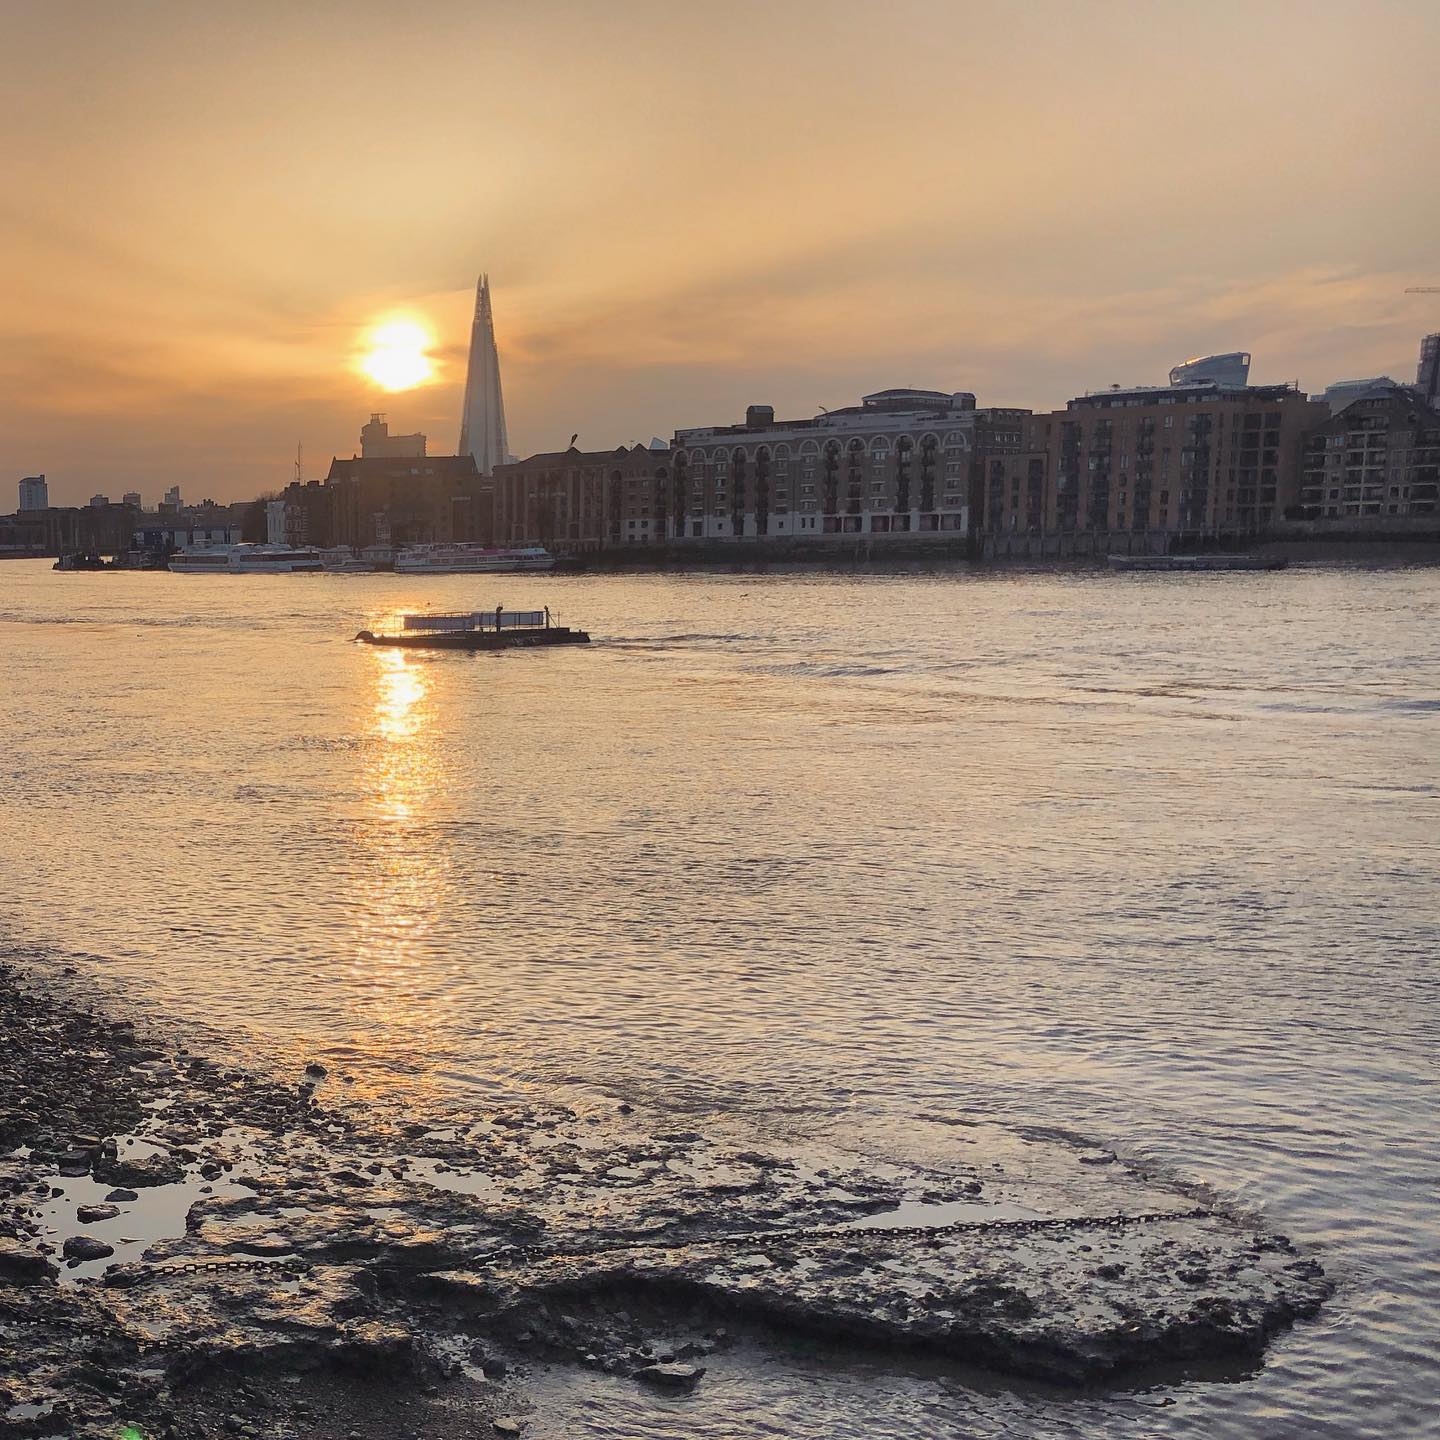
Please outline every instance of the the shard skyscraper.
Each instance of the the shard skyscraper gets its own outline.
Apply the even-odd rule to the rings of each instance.
[[[487,475],[508,459],[507,439],[497,350],[494,335],[488,275],[481,275],[478,285],[469,356],[467,381],[458,453],[472,455],[480,472]]]

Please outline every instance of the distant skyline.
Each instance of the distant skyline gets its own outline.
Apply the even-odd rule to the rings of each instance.
[[[457,446],[476,273],[490,272],[511,451],[606,447],[741,418],[748,402],[801,416],[892,384],[975,391],[980,403],[1046,408],[1110,383],[1162,382],[1171,364],[1207,350],[1249,349],[1255,382],[1297,380],[1305,390],[1371,373],[1413,379],[1421,335],[1440,329],[1440,296],[1403,295],[1406,285],[1440,284],[1440,131],[1428,112],[1440,42],[1440,8],[1429,1],[1155,4],[899,0],[882,10],[850,0],[668,4],[432,0],[403,10],[366,0],[214,7],[162,0],[137,8],[73,0],[8,0],[0,105],[7,131],[0,250],[11,284],[0,320],[0,475],[10,507],[20,476],[46,473],[53,503],[82,503],[94,492],[240,499],[287,484],[301,440],[309,479],[357,449],[359,427],[373,410],[447,454]],[[386,394],[358,366],[366,332],[395,312],[417,317],[434,335],[432,383]]]

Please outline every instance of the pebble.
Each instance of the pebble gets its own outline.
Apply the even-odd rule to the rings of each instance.
[[[496,1417],[492,1422],[492,1428],[496,1434],[512,1437],[519,1436],[523,1428],[523,1422],[517,1418],[508,1416]]]
[[[95,1223],[115,1218],[121,1213],[118,1206],[111,1204],[87,1204],[77,1207],[77,1219],[82,1223],[86,1224]]]

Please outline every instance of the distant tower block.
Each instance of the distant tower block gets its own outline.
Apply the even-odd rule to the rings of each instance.
[[[1248,352],[1232,352],[1189,359],[1170,371],[1170,385],[1212,384],[1243,387],[1247,385],[1251,356]]]
[[[1417,371],[1417,387],[1426,403],[1440,409],[1440,333],[1426,335],[1422,340],[1420,359]]]
[[[19,508],[21,512],[46,510],[49,506],[47,478],[43,475],[22,478],[19,482]]]
[[[482,275],[478,284],[458,453],[472,455],[480,472],[487,475],[509,458],[498,355],[494,335],[488,275]]]

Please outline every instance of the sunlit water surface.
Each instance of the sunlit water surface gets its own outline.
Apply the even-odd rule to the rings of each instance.
[[[1440,1153],[1437,1149],[1437,797],[1440,793],[1440,570],[1318,570],[1206,576],[737,575],[501,580],[54,574],[43,563],[0,566],[1,929],[12,943],[101,959],[164,1013],[340,1063],[369,1094],[488,1101],[517,1092],[600,1092],[696,1113],[747,1111],[761,1133],[800,1113],[851,1142],[902,1154],[916,1116],[969,1115],[1070,1129],[1214,1187],[1312,1248],[1342,1287],[1322,1316],[1281,1341],[1260,1373],[1232,1383],[1187,1381],[1164,1409],[1131,1394],[1061,1400],[864,1363],[760,1359],[709,1379],[693,1400],[654,1400],[623,1384],[557,1376],[536,1432],[549,1436],[1399,1437],[1439,1431]],[[403,655],[346,643],[355,630],[406,609],[492,606],[550,605],[597,636],[592,648],[497,656]]]

